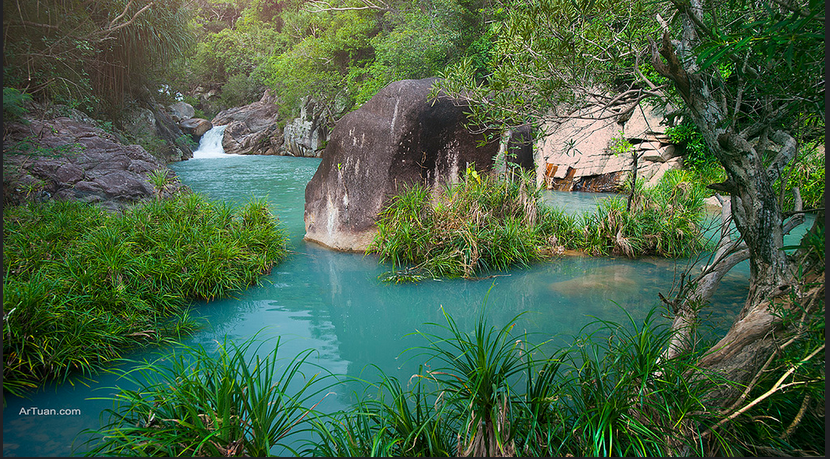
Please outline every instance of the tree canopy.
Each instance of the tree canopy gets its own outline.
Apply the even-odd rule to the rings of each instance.
[[[69,0],[48,0],[35,2],[4,0],[4,85],[22,90],[36,97],[79,107],[90,113],[104,111],[115,117],[125,100],[149,84],[161,84],[166,76],[169,62],[186,54],[193,42],[189,24],[190,14],[186,0],[155,0],[151,2],[124,0],[105,2]]]

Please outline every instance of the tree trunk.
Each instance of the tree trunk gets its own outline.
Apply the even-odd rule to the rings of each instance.
[[[746,137],[758,132],[734,132],[724,105],[717,103],[705,75],[697,67],[694,57],[690,54],[695,36],[692,19],[686,17],[682,42],[671,43],[667,31],[663,36],[661,50],[652,42],[652,62],[656,70],[673,81],[689,109],[691,118],[700,130],[707,145],[727,171],[727,181],[710,187],[729,193],[734,222],[746,246],[750,267],[749,292],[743,307],[729,331],[706,355],[700,362],[701,367],[719,372],[728,379],[737,383],[746,383],[764,363],[774,347],[773,332],[780,319],[772,310],[774,298],[788,292],[794,282],[793,273],[785,253],[781,249],[783,245],[783,217],[773,186],[779,168],[788,162],[794,150],[787,134],[777,132],[771,138],[780,144],[778,157],[773,163],[778,169],[766,170],[761,157],[764,152],[753,147]],[[710,272],[694,280],[691,292],[684,298],[678,298],[674,325],[681,338],[688,335],[688,328],[695,322],[700,303],[710,299],[721,278],[734,264],[735,258],[726,257],[715,261]],[[740,387],[721,385],[711,395],[711,401],[725,407],[741,394]],[[675,355],[682,343],[677,340],[668,355]]]

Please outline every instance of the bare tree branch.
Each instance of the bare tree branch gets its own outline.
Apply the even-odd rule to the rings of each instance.
[[[368,10],[385,11],[391,11],[391,7],[381,0],[380,2],[382,6],[374,3],[369,0],[361,0],[365,6],[355,7],[334,7],[328,2],[320,0],[309,2],[309,7],[316,7],[308,11],[315,13],[337,11],[337,12],[348,11]]]
[[[142,13],[154,5],[154,2],[150,2],[145,6],[138,11],[126,22],[120,24],[116,26],[113,26],[114,22],[121,17],[126,13],[126,7],[122,14],[111,22],[109,27],[98,32],[98,33],[103,35],[100,40],[104,40],[109,38],[111,34],[123,28],[128,26],[134,22],[138,17]],[[128,2],[127,8],[130,6]]]

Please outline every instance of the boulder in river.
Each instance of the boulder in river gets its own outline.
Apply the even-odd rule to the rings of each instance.
[[[283,139],[283,133],[278,124],[279,108],[276,102],[276,97],[270,90],[266,90],[261,100],[245,106],[236,107],[219,112],[212,120],[213,126],[227,125],[222,144],[226,154],[237,154],[274,155],[279,154]]]
[[[198,118],[189,118],[179,122],[179,126],[183,133],[191,135],[196,139],[198,139],[213,127],[212,123],[206,119]]]
[[[463,102],[443,96],[433,101],[428,97],[435,79],[407,80],[394,82],[382,89],[359,109],[346,115],[338,121],[322,154],[322,161],[305,190],[305,238],[338,250],[365,252],[376,232],[375,225],[377,215],[389,198],[397,194],[406,186],[417,183],[432,187],[458,180],[469,164],[474,164],[478,171],[490,171],[499,146],[497,141],[477,146],[484,138],[482,134],[473,134],[463,126],[467,120]]]

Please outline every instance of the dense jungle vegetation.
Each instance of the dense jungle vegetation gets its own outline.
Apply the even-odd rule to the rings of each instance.
[[[499,130],[558,117],[580,116],[589,103],[602,109],[590,116],[625,118],[641,100],[662,110],[698,184],[725,198],[722,237],[707,259],[686,272],[663,302],[672,322],[663,329],[648,322],[624,329],[607,323],[601,336],[591,332],[554,356],[542,356],[508,325],[493,326],[482,319],[474,333],[460,331],[451,318],[423,337],[435,368],[422,372],[413,384],[390,379],[366,387],[366,397],[351,411],[323,415],[310,409],[318,392],[285,393],[306,355],[298,356],[281,374],[274,374],[276,355],[250,369],[243,355],[250,344],[226,343],[218,360],[195,348],[170,371],[149,364],[136,370],[150,376],[141,392],[120,393],[95,454],[220,455],[265,454],[294,430],[311,430],[320,440],[297,453],[320,455],[825,455],[824,269],[825,7],[823,0],[726,1],[486,0],[158,0],[152,1],[4,0],[4,120],[19,119],[28,99],[81,109],[112,130],[120,129],[127,109],[142,98],[170,104],[179,94],[207,119],[222,109],[258,100],[266,88],[276,92],[286,119],[307,106],[330,124],[361,105],[387,83],[404,78],[443,77],[436,89],[469,102],[472,124]],[[267,246],[268,260],[279,260],[282,236],[261,202],[238,213],[190,194],[137,208],[118,220],[86,207],[57,203],[4,210],[4,388],[21,392],[32,378],[90,366],[87,343],[72,342],[73,333],[53,333],[67,310],[85,302],[103,309],[107,329],[82,315],[68,328],[106,334],[94,359],[116,357],[109,346],[126,335],[144,334],[149,340],[178,332],[145,321],[192,298],[207,298],[242,284],[221,274],[205,284],[200,270],[169,269],[183,256],[177,243],[168,247],[147,241],[149,225],[160,235],[190,217],[238,238],[239,246],[219,241],[189,240],[195,254],[207,246],[246,262],[241,280],[248,283],[268,264],[258,255],[246,254],[246,245]],[[480,190],[481,179],[468,178],[433,202],[419,188],[393,201],[381,216],[381,230],[441,224],[433,238],[382,232],[378,241],[397,268],[409,263],[430,274],[470,275],[476,269],[526,262],[535,251],[516,246],[551,239],[602,253],[658,249],[647,245],[667,205],[655,205],[653,216],[633,218],[620,202],[601,209],[609,217],[580,227],[527,205],[535,191],[520,183],[495,183],[512,202]],[[699,342],[694,334],[702,312],[723,278],[743,260],[750,265],[749,292],[739,318],[720,342]],[[812,212],[816,220],[796,247],[786,247],[782,236]],[[460,217],[474,205],[485,226],[470,229]],[[41,326],[50,338],[38,348],[26,339]],[[487,244],[464,245],[475,230]],[[523,232],[523,238],[505,244],[503,235]],[[260,222],[254,233],[247,232],[250,220]],[[7,387],[7,371],[19,379]],[[686,241],[670,246],[683,252]]]

